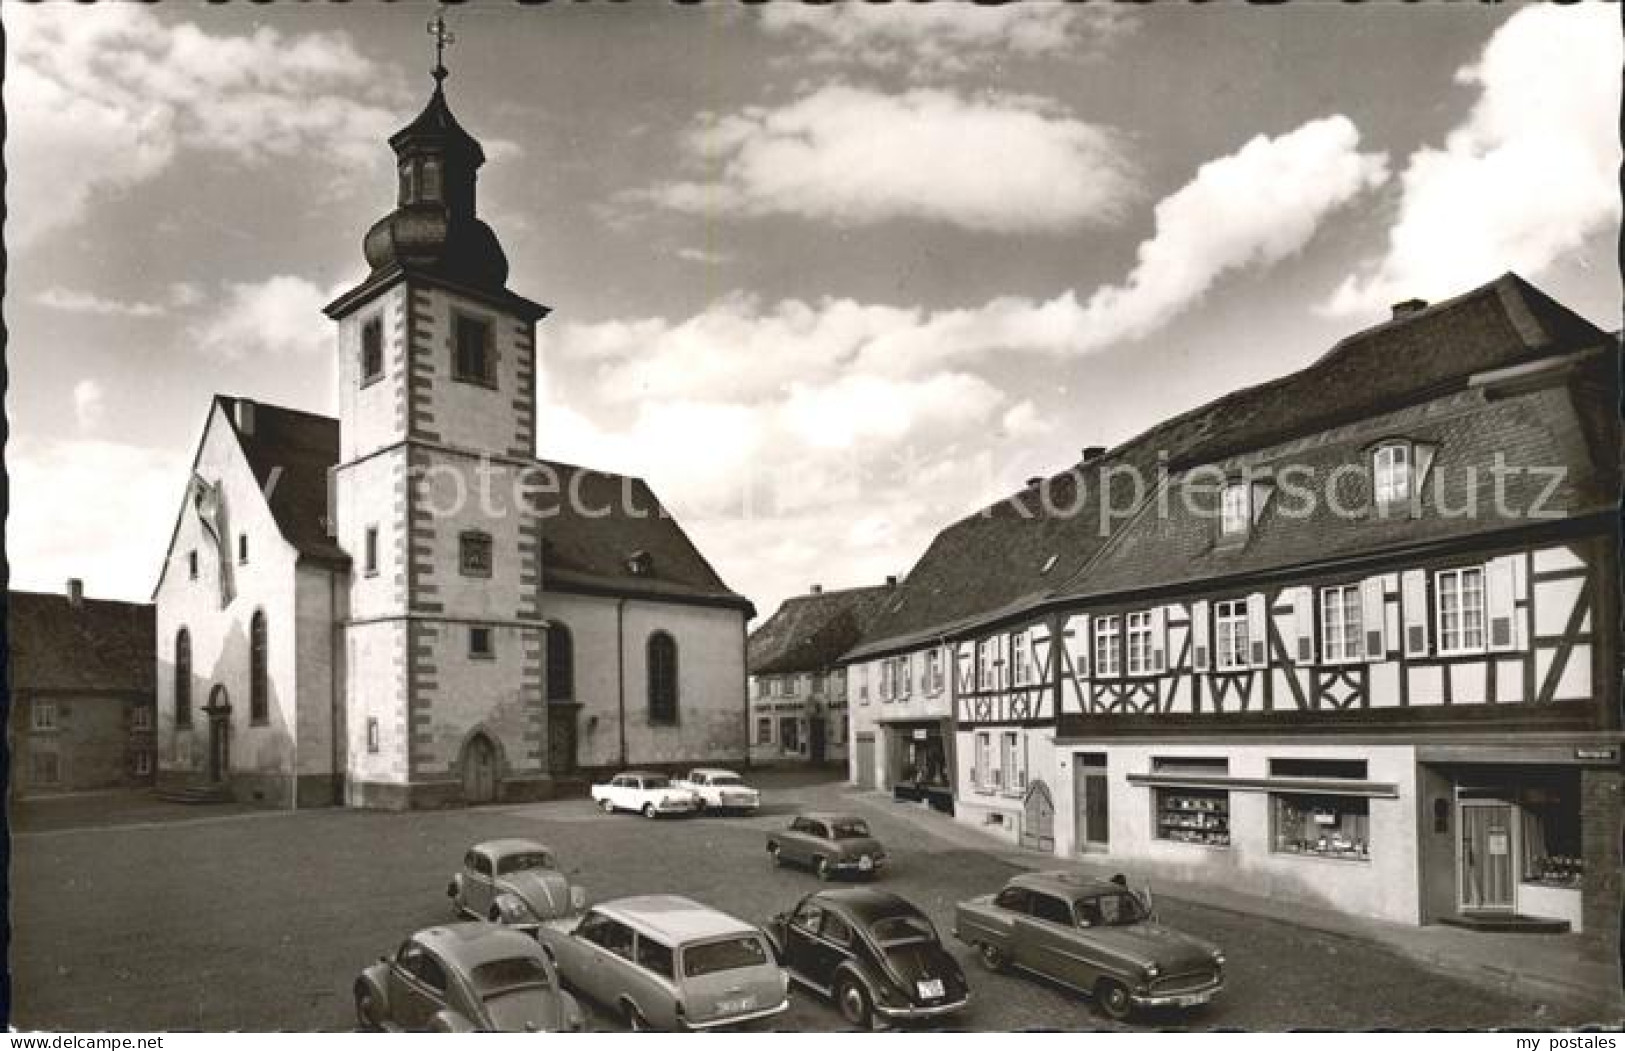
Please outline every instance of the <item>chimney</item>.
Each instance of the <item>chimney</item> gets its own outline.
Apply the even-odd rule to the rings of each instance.
[[[1095,445],[1083,447],[1082,454],[1084,462],[1093,461],[1106,453],[1108,447],[1104,446]]]
[[[79,578],[68,578],[66,585],[66,597],[71,607],[78,608],[83,604],[83,581]]]
[[[255,403],[248,399],[238,398],[235,403],[235,421],[238,429],[244,436],[253,436],[255,429]]]
[[[815,583],[809,586],[809,594],[818,595],[822,593],[823,589],[821,584]]]
[[[1392,318],[1396,320],[1416,314],[1426,309],[1429,305],[1427,301],[1419,298],[1412,298],[1392,305]]]
[[[896,586],[898,578],[894,575],[888,575],[885,579],[885,586],[891,588]]]

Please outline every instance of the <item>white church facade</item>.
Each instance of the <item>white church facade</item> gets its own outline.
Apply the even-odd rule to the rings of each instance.
[[[218,395],[210,408],[156,593],[159,786],[281,806],[330,805],[405,808],[549,797],[565,783],[612,767],[742,762],[748,757],[745,634],[752,605],[727,587],[642,480],[536,459],[536,326],[549,311],[506,288],[508,264],[495,235],[475,214],[475,180],[484,152],[450,114],[437,74],[436,90],[422,115],[389,140],[398,158],[399,205],[365,236],[369,276],[325,309],[337,326],[338,419]]]

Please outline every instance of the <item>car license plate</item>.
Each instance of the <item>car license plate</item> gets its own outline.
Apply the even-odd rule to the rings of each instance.
[[[755,997],[745,997],[740,999],[723,1000],[718,1003],[719,1013],[729,1015],[740,1013],[753,1009],[756,1005]]]
[[[860,869],[864,871],[870,871],[874,866],[874,862],[871,856],[866,854],[860,857],[859,864]]]
[[[923,999],[935,999],[942,998],[945,994],[943,982],[939,979],[931,979],[917,982],[918,995]]]
[[[1174,998],[1174,1005],[1180,1007],[1198,1006],[1207,1003],[1211,998],[1211,993],[1198,993],[1181,995]]]

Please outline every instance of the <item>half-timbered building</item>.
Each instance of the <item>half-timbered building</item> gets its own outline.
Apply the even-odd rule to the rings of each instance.
[[[1057,854],[1101,854],[1143,875],[1247,886],[1257,893],[1403,922],[1576,930],[1611,939],[1619,924],[1620,770],[1617,363],[1612,338],[1512,275],[1446,303],[1401,305],[1393,320],[1346,339],[1308,369],[1189,412],[1156,438],[1166,466],[1135,514],[1036,613],[1033,626],[967,638],[959,645],[961,730],[976,733],[972,770],[1009,760],[987,728],[1016,718],[1020,683],[1036,675],[1057,691],[1050,778],[1059,801],[1052,837]],[[992,672],[1007,653],[1009,681]]]

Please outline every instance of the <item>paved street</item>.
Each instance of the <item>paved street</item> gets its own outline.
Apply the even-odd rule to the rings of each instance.
[[[411,931],[447,918],[445,883],[468,843],[498,836],[529,836],[550,844],[596,899],[657,890],[685,894],[760,924],[818,884],[809,874],[769,866],[762,835],[799,807],[846,806],[866,815],[895,861],[882,884],[921,905],[946,934],[956,900],[996,888],[1014,869],[996,858],[954,845],[870,796],[854,802],[837,783],[809,783],[805,774],[759,778],[768,790],[763,814],[749,819],[703,818],[652,822],[631,815],[606,818],[584,801],[462,811],[398,814],[339,811],[252,814],[153,810],[142,823],[73,830],[62,805],[52,820],[23,813],[24,827],[56,829],[18,834],[13,841],[13,1026],[57,1029],[218,1030],[339,1029],[352,1024],[350,986],[360,969]],[[1531,997],[1513,998],[1442,976],[1375,947],[1278,923],[1163,898],[1158,906],[1166,922],[1221,943],[1230,959],[1228,991],[1205,1012],[1142,1019],[1140,1025],[1277,1029],[1546,1027],[1594,1021]],[[1106,1027],[1087,1000],[1028,978],[983,974],[963,945],[951,943],[971,977],[976,999],[958,1025],[980,1029]],[[780,1026],[795,1029],[842,1029],[835,1010],[799,991]],[[615,1027],[597,1016],[594,1028]]]

